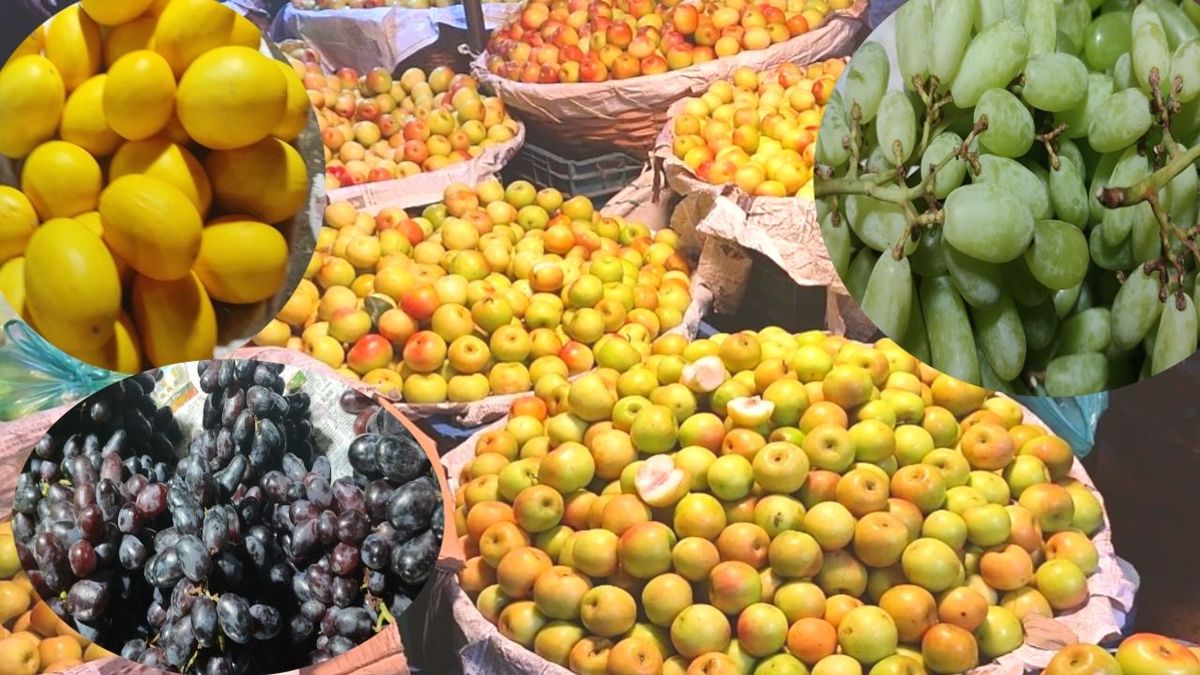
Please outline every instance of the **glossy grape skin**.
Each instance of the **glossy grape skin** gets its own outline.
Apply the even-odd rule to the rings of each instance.
[[[976,9],[972,0],[939,0],[932,19],[928,61],[929,65],[929,72],[939,80],[944,88],[950,86],[958,72],[971,39],[971,29]]]
[[[913,80],[926,77],[931,72],[931,54],[932,8],[930,0],[911,0],[900,6],[896,13],[896,29],[898,33],[911,37],[898,44],[898,64],[905,87],[911,89]]]
[[[979,141],[982,146],[994,154],[1011,158],[1020,157],[1028,153],[1034,142],[1034,121],[1031,113],[1017,97],[1005,89],[990,89],[982,95],[976,108],[974,118],[976,122],[987,119],[988,128],[979,135]]]
[[[1086,102],[1088,91],[1088,70],[1081,60],[1067,54],[1043,53],[1031,58],[1025,67],[1025,81],[1023,93],[1024,100],[1037,109],[1055,113],[1069,111]]]
[[[966,308],[948,276],[923,279],[920,286],[920,297],[923,314],[927,317],[938,316],[940,320],[932,323],[926,321],[933,367],[941,371],[969,382],[979,382],[979,368],[974,346],[974,340]]]
[[[1020,256],[1033,239],[1034,221],[1027,208],[1010,193],[994,183],[978,183],[958,189],[950,195],[945,205],[945,223],[943,230],[945,241],[956,249],[978,260],[996,263],[1006,262]]]
[[[847,112],[852,112],[856,105],[860,111],[862,124],[868,124],[874,121],[888,84],[890,65],[887,54],[883,47],[875,42],[866,42],[854,55],[844,73],[844,95]]]
[[[877,261],[862,299],[862,310],[886,335],[902,335],[906,329],[913,297],[912,271],[907,257],[896,260],[892,254],[886,252]]]
[[[1148,131],[1153,123],[1149,100],[1144,92],[1131,88],[1115,92],[1098,108],[1090,123],[1088,137],[1089,142],[1096,151],[1104,153],[1114,152],[1129,147]]]
[[[1025,251],[1024,260],[1034,278],[1049,289],[1058,290],[1070,288],[1082,282],[1088,270],[1088,242],[1080,229],[1072,224],[1054,220],[1036,222],[1033,240],[1029,248]]]
[[[1183,306],[1181,310],[1176,299],[1181,296],[1171,295],[1162,311],[1155,336],[1153,350],[1151,356],[1151,375],[1156,375],[1169,369],[1182,361],[1197,350],[1198,324],[1196,309],[1191,297],[1182,295]]]
[[[955,104],[962,109],[975,106],[983,93],[989,89],[1006,86],[1019,74],[1029,55],[1029,40],[1024,28],[1011,20],[1005,19],[985,29],[974,38],[968,47],[951,89]]]
[[[1147,4],[1141,4],[1134,10],[1132,20],[1132,30],[1131,55],[1134,75],[1141,90],[1147,93],[1152,93],[1151,75],[1156,70],[1161,79],[1159,86],[1164,93],[1170,89],[1166,79],[1169,70],[1171,54],[1162,21],[1158,14]]]

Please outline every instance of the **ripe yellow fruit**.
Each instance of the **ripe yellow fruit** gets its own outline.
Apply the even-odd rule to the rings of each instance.
[[[142,174],[163,180],[182,191],[194,205],[202,217],[208,213],[212,202],[212,187],[203,167],[193,154],[184,147],[165,138],[157,137],[145,140],[127,142],[119,148],[112,158],[109,168],[110,181],[132,174]]]
[[[46,57],[58,68],[67,91],[71,91],[88,79],[99,72],[102,64],[102,39],[100,27],[93,19],[81,11],[79,5],[68,5],[52,18],[48,24],[44,48]]]
[[[11,528],[6,532],[0,535],[0,577],[9,578],[14,576],[23,569],[19,559]],[[26,596],[28,602],[28,592],[22,587],[22,591]]]
[[[168,63],[158,54],[149,50],[137,50],[122,57],[110,68],[104,91],[103,105],[104,115],[112,129],[128,140],[142,140],[158,134],[168,123],[174,114],[175,98],[175,78]]]
[[[164,281],[186,278],[199,252],[203,224],[196,208],[184,193],[166,181],[147,175],[126,175],[112,182],[101,194],[99,208],[103,223],[105,242],[141,275]]]
[[[137,373],[143,371],[141,349],[133,319],[126,313],[122,311],[113,327],[113,338],[108,342],[88,349],[68,351],[70,355],[86,363],[120,373]]]
[[[59,134],[62,140],[78,145],[94,156],[104,157],[113,153],[123,140],[107,123],[103,109],[103,99],[108,75],[100,74],[89,79],[76,88],[68,98],[63,111]]]
[[[247,146],[266,138],[284,117],[288,95],[288,87],[284,73],[265,56],[247,47],[233,46],[214,49],[196,58],[180,79],[177,94],[177,114],[189,136],[203,145],[216,150],[228,150]]]
[[[212,183],[216,202],[227,213],[246,214],[267,223],[279,223],[292,217],[305,206],[309,190],[307,167],[302,156],[291,145],[270,136],[248,147],[211,153],[204,164]]]
[[[145,15],[136,19],[112,28],[105,41],[104,48],[104,58],[106,66],[110,67],[123,56],[134,51],[152,48],[153,35],[157,25],[157,17]]]
[[[37,643],[20,636],[14,635],[0,641],[0,672],[4,675],[33,675],[39,671],[40,661]]]
[[[122,291],[116,266],[103,241],[85,226],[72,219],[63,218],[47,221],[33,234],[25,253],[25,276],[26,305],[38,329],[50,342],[67,349],[84,349],[106,342],[112,338],[113,324],[120,311]]]
[[[172,0],[161,10],[154,34],[154,49],[166,59],[177,78],[181,76],[198,56],[214,49],[229,44],[236,12],[214,0]]]
[[[287,82],[287,102],[284,116],[279,123],[273,130],[271,135],[286,142],[291,142],[301,134],[308,124],[311,116],[311,103],[303,83],[289,64],[275,61],[283,71]]]
[[[235,13],[235,17],[233,26],[231,30],[229,44],[244,46],[250,48],[257,49],[261,45],[262,37],[260,29],[252,22],[240,14]]]
[[[0,72],[0,154],[15,158],[23,158],[39,145],[55,136],[66,99],[66,90],[58,69],[48,58],[33,54],[10,60]]]
[[[214,308],[198,276],[189,273],[185,278],[173,281],[159,281],[142,276],[137,277],[133,283],[132,306],[136,326],[147,358],[153,366],[158,366],[210,358],[216,346],[217,324]]]
[[[38,224],[38,218],[33,206],[22,192],[8,186],[0,186],[0,262],[4,262],[23,253],[28,242]]]
[[[87,662],[117,656],[113,653],[96,643],[90,643],[84,651],[84,661]]]
[[[0,294],[13,309],[17,315],[25,316],[25,289],[24,280],[25,258],[21,256],[12,259],[0,266]]]
[[[270,225],[238,217],[226,217],[210,223],[204,228],[200,254],[193,268],[214,300],[235,304],[247,304],[269,299],[281,289],[287,275],[288,245],[283,235]]]
[[[101,169],[95,158],[81,147],[64,141],[50,141],[37,147],[27,156],[21,175],[21,191],[26,195],[38,214],[43,220],[62,217],[71,217],[95,209],[103,184]]]
[[[286,347],[288,342],[292,336],[291,329],[288,325],[277,319],[273,319],[251,340],[255,345],[263,347]]]
[[[0,580],[0,624],[6,623],[11,619],[29,610],[30,600],[28,593],[18,584],[10,580]]]
[[[86,13],[99,24],[107,26],[115,26],[133,20],[148,10],[154,0],[80,0],[79,4]]]

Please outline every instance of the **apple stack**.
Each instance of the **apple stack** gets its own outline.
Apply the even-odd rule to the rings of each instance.
[[[1092,618],[1112,607],[1089,592],[1089,577],[1118,575],[1102,507],[1067,444],[1044,429],[1014,401],[940,374],[886,340],[865,345],[815,331],[793,336],[780,328],[689,341],[676,335],[657,338],[644,362],[624,368],[604,368],[513,404],[509,417],[447,457],[457,505],[455,520],[467,560],[458,580],[479,611],[504,637],[575,673],[754,673],[762,675],[827,673],[961,673],[1011,653],[1024,643],[1023,622],[1069,614],[1087,605]]]
[[[420,404],[471,404],[492,396],[538,391],[548,396],[551,387],[597,366],[627,369],[650,353],[650,341],[682,325],[692,303],[688,261],[678,252],[678,236],[668,229],[653,234],[645,225],[600,215],[586,197],[566,198],[555,189],[538,190],[526,181],[507,185],[488,179],[473,188],[455,184],[446,190],[443,201],[411,216],[399,208],[385,208],[374,216],[356,211],[348,202],[329,205],[312,260],[295,295],[275,320],[254,339],[259,346],[284,346],[310,354],[350,379],[359,379],[404,402],[409,414]]]

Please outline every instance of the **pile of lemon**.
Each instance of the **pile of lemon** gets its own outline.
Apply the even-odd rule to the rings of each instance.
[[[305,207],[310,189],[305,162],[292,144],[310,121],[309,98],[294,68],[260,53],[261,32],[243,17],[215,0],[84,0],[61,11],[26,40],[0,71],[0,154],[20,163],[19,189],[0,185],[0,292],[48,341],[83,361],[121,372],[140,372],[147,361],[156,366],[211,357],[219,333],[213,303],[251,304],[273,297],[285,283],[289,244],[277,227]]]
[[[0,523],[0,675],[28,675],[63,672],[81,664],[115,656],[100,646],[82,637],[56,616],[52,609],[42,601],[23,571],[19,561],[10,522]]]

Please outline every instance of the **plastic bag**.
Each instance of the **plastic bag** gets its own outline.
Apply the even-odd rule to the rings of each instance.
[[[10,421],[77,401],[123,378],[117,373],[88,365],[69,356],[46,341],[24,322],[11,318],[3,325],[3,335],[0,339],[0,421]]]
[[[1100,420],[1108,406],[1109,398],[1107,392],[1076,397],[1056,398],[1046,396],[1015,396],[1021,403],[1032,411],[1059,436],[1068,441],[1078,457],[1086,457],[1093,448],[1096,430]]]

